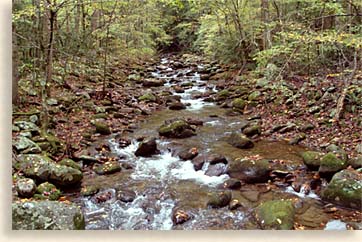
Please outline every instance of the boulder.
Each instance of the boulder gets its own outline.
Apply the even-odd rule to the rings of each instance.
[[[182,150],[182,151],[178,153],[179,158],[182,160],[191,160],[197,156],[198,155],[198,151],[197,148],[190,148],[192,149],[188,149]]]
[[[164,80],[160,79],[152,78],[148,78],[149,79],[145,79],[143,82],[143,86],[146,87],[156,87],[163,86],[164,84]]]
[[[254,145],[252,141],[247,137],[244,134],[236,133],[235,132],[231,134],[227,140],[228,143],[233,146],[237,148],[244,149],[246,149],[254,147]]]
[[[246,101],[241,98],[237,98],[233,100],[232,103],[232,108],[239,110],[243,110],[244,109],[246,105]]]
[[[82,187],[81,191],[80,192],[82,196],[90,196],[95,194],[99,192],[99,188],[97,186],[91,185],[86,186]]]
[[[56,188],[56,186],[48,182],[46,182],[41,184],[37,187],[36,192],[37,193],[35,196],[36,198],[43,199],[54,200],[58,200],[61,195],[61,191],[60,190]]]
[[[191,161],[194,167],[195,171],[201,170],[205,162],[205,158],[203,154],[202,156],[198,156],[193,159],[191,160],[193,161]]]
[[[212,154],[205,157],[207,158],[207,162],[208,162],[213,165],[214,164],[220,163],[227,164],[228,162],[226,158],[225,157],[225,156],[218,154]]]
[[[321,157],[322,158],[324,154],[319,152],[311,151],[304,151],[306,152],[302,152],[301,155],[302,158],[304,163],[311,169],[318,169],[320,165],[321,161]]]
[[[264,159],[254,159],[245,157],[247,158],[240,158],[233,160],[235,161],[230,162],[228,167],[227,172],[231,178],[235,178],[248,183],[255,183],[266,182],[270,179],[269,174],[271,170],[271,166],[268,160]]]
[[[243,134],[244,134],[249,137],[256,135],[260,135],[261,133],[261,125],[259,124],[253,124],[249,126],[242,130]]]
[[[135,153],[136,156],[149,157],[156,154],[159,154],[159,149],[158,151],[157,146],[156,139],[154,138],[149,138],[151,139],[147,139],[140,143]]]
[[[328,153],[321,158],[320,166],[318,171],[322,174],[331,174],[346,168],[347,164],[346,160],[339,159],[336,155],[336,154],[329,152],[331,153]]]
[[[34,154],[41,153],[42,150],[41,149],[38,144],[37,144],[31,140],[26,137],[20,135],[16,137],[16,138],[13,142],[13,146],[14,146],[16,150],[22,153],[32,153]]]
[[[181,102],[171,102],[173,103],[169,104],[168,108],[171,110],[179,110],[186,109],[186,105]]]
[[[352,158],[351,157],[348,161],[348,165],[350,165],[355,169],[361,168],[362,166],[362,155],[359,155],[359,156]]]
[[[287,200],[271,200],[273,201],[268,201],[261,204],[256,208],[255,212],[255,216],[261,228],[267,230],[289,230],[293,229],[294,223],[295,209],[292,202]]]
[[[34,201],[30,202],[18,202],[12,203],[12,229],[15,230],[76,230],[85,229],[85,224],[84,217],[80,208],[73,204],[68,204],[60,202],[52,201]]]
[[[216,163],[218,164],[210,164],[207,169],[205,173],[205,175],[210,176],[219,176],[225,174],[227,170],[227,166],[225,164],[221,163]]]
[[[95,123],[94,121],[94,125],[96,128],[96,133],[100,133],[102,135],[107,135],[111,134],[111,131],[107,123],[105,122],[100,121],[96,121]]]
[[[221,192],[216,192],[212,193],[207,203],[207,206],[213,208],[219,208],[227,206],[230,202],[232,197],[232,195],[230,191],[225,191]]]
[[[108,161],[103,164],[99,165],[96,166],[94,170],[98,175],[102,175],[111,174],[121,171],[121,166],[119,162],[114,160],[110,160],[112,161]]]
[[[250,95],[249,93],[248,100],[251,101],[255,101],[259,99],[261,95],[261,92],[259,91],[256,91],[252,92]]]
[[[157,99],[156,96],[151,93],[147,93],[143,95],[138,98],[139,101],[152,102],[156,102]]]
[[[343,206],[347,207],[361,210],[362,204],[362,200],[361,196],[362,192],[362,173],[352,169],[345,169],[335,174],[332,178],[329,184],[322,190],[321,194],[321,198],[330,202]]]
[[[18,158],[18,162],[14,164],[15,168],[22,171],[26,177],[33,178],[40,182],[49,181],[59,185],[66,186],[76,184],[82,180],[83,176],[82,172],[77,169],[62,165],[60,165],[51,160],[49,157],[35,154],[19,155]]]
[[[181,119],[177,119],[175,120],[167,121],[160,127],[158,131],[160,136],[163,136],[169,138],[185,138],[190,137],[196,135],[195,131],[185,120]]]
[[[33,196],[35,194],[37,187],[33,179],[27,178],[21,178],[23,179],[19,179],[16,183],[16,190],[18,194],[19,197],[29,198]]]
[[[123,202],[128,203],[134,201],[134,200],[136,197],[136,193],[134,191],[130,190],[120,190],[122,191],[118,191],[116,197],[117,195],[117,200],[119,200]]]
[[[233,189],[237,189],[241,188],[241,184],[240,180],[232,178],[228,179],[228,180],[224,182],[223,186],[225,187],[223,188]]]
[[[81,169],[81,165],[80,165],[76,162],[71,159],[67,158],[65,158],[63,159],[57,164],[67,166],[81,171],[82,167]]]

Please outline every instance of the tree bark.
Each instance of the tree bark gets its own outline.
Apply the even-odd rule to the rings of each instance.
[[[12,104],[15,105],[18,103],[18,83],[19,79],[18,66],[18,53],[17,42],[15,32],[16,34],[15,27],[13,24],[12,29]]]

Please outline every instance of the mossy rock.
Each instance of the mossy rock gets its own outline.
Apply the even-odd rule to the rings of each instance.
[[[71,159],[67,158],[65,158],[61,160],[58,164],[66,166],[71,167],[73,168],[81,171],[82,168],[81,167],[79,164]]]
[[[231,178],[235,178],[244,182],[249,183],[267,182],[270,178],[269,174],[272,169],[270,164],[268,160],[264,159],[257,159],[255,160],[247,158],[242,158],[244,159],[236,159],[230,162],[228,168],[227,172]]]
[[[34,153],[32,154],[41,153],[41,151],[42,151],[38,144],[37,144],[25,136],[19,135],[19,137],[18,135],[14,141],[13,139],[13,145],[17,151],[21,152],[22,153]]]
[[[216,98],[218,101],[227,99],[230,95],[231,94],[229,90],[225,89],[226,90],[222,90],[217,93],[217,97]]]
[[[256,101],[260,98],[261,94],[261,92],[259,91],[256,91],[252,92],[250,95],[249,93],[248,100],[251,101]]]
[[[245,135],[250,137],[256,135],[260,135],[261,133],[261,126],[258,124],[254,124],[247,127],[242,131]]]
[[[318,171],[323,174],[325,173],[328,174],[337,172],[347,167],[347,162],[344,160],[340,159],[333,153],[327,153],[326,155],[321,158],[320,166]]]
[[[108,161],[103,164],[98,166],[94,169],[97,174],[101,175],[112,174],[121,171],[121,167],[118,161]]]
[[[155,102],[157,100],[156,96],[151,93],[147,93],[143,95],[138,98],[139,101],[151,102]]]
[[[356,171],[352,169],[345,169],[335,174],[332,178],[330,182],[325,189],[322,190],[321,194],[321,198],[330,202],[347,207],[362,210],[362,176],[361,172]]]
[[[141,80],[141,76],[138,74],[132,74],[130,75],[126,78],[130,81],[132,81],[139,82]]]
[[[176,120],[168,122],[167,122],[160,127],[158,131],[160,136],[164,136],[170,138],[185,138],[190,137],[196,134],[194,130],[185,120],[179,119],[180,120]]]
[[[93,118],[96,119],[105,119],[109,116],[105,113],[98,113],[94,115]]]
[[[324,154],[319,152],[311,151],[305,151],[300,154],[303,160],[303,161],[309,168],[314,169],[318,169],[318,166],[319,168],[321,162],[321,158],[322,158]]]
[[[27,178],[21,178],[23,179],[19,179],[16,183],[16,190],[18,194],[19,197],[29,198],[33,196],[35,194],[37,187],[33,179]]]
[[[100,191],[99,190],[99,188],[98,187],[93,185],[89,185],[89,186],[82,187],[81,192],[80,192],[82,196],[90,196],[95,194]]]
[[[229,137],[228,136],[227,142],[231,145],[237,148],[242,149],[248,149],[254,147],[254,145],[252,141],[247,137],[243,134],[233,132]]]
[[[348,161],[348,165],[350,165],[355,169],[361,168],[362,166],[362,155],[359,155],[359,156],[352,158],[351,157]]]
[[[241,98],[237,98],[233,100],[232,105],[233,108],[238,110],[242,110],[244,109],[246,105],[246,101]]]
[[[230,202],[232,197],[232,195],[230,191],[225,191],[221,192],[218,192],[212,193],[210,198],[207,203],[207,207],[208,206],[212,208],[219,208],[227,206]]]
[[[103,135],[107,135],[111,134],[111,131],[107,123],[99,121],[95,121],[94,124],[94,125],[96,128],[96,133],[99,133]]]
[[[68,204],[56,201],[33,201],[31,202],[18,202],[12,203],[12,229],[15,230],[81,230],[85,229],[85,223],[83,214],[80,208],[73,204]]]
[[[55,185],[48,182],[46,182],[39,185],[36,190],[38,196],[35,196],[40,199],[58,200],[61,195],[61,191],[58,189],[57,189]]]
[[[256,208],[255,212],[255,216],[261,228],[265,230],[289,230],[293,229],[294,223],[295,209],[292,202],[287,200],[271,200],[273,201],[268,201],[261,204]]]

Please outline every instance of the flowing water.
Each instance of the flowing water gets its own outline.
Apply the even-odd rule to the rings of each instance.
[[[191,74],[189,68],[174,70],[168,66],[170,60],[164,57],[160,64],[167,67],[151,73],[153,77],[166,79],[165,88],[171,90],[174,85],[191,82],[194,84],[182,93],[173,94],[181,96],[181,102],[188,105],[186,109],[177,111],[167,109],[153,113],[134,133],[129,135],[132,139],[131,145],[121,149],[113,135],[108,141],[114,154],[123,158],[119,161],[129,165],[133,168],[110,175],[85,177],[84,185],[98,184],[105,188],[99,193],[108,194],[110,198],[103,202],[95,201],[94,196],[83,197],[81,202],[85,215],[87,229],[134,230],[138,229],[155,230],[186,229],[239,229],[256,228],[248,225],[251,219],[250,212],[261,201],[277,197],[299,199],[302,204],[300,210],[304,211],[313,206],[320,212],[322,207],[318,197],[313,191],[307,195],[296,192],[290,187],[286,187],[273,191],[265,190],[263,186],[250,185],[245,187],[246,191],[257,192],[257,201],[243,197],[240,193],[233,191],[233,198],[237,199],[243,203],[243,207],[235,210],[230,210],[226,207],[218,209],[213,209],[206,206],[211,192],[223,190],[223,183],[230,177],[226,174],[215,176],[209,176],[205,174],[210,164],[205,163],[201,170],[195,171],[192,161],[182,161],[174,154],[175,150],[196,147],[200,153],[217,154],[223,155],[229,160],[250,155],[260,155],[269,159],[301,160],[297,153],[305,149],[298,146],[291,146],[282,142],[260,141],[256,143],[254,148],[245,150],[235,148],[225,142],[225,137],[232,132],[240,129],[242,116],[225,116],[225,110],[210,102],[203,101],[203,98],[197,98],[208,92],[216,91],[214,85],[201,80],[198,71],[204,67],[200,64]],[[197,129],[197,135],[186,139],[166,139],[158,138],[157,142],[160,154],[148,158],[136,157],[134,153],[138,146],[137,137],[158,137],[157,130],[164,121],[176,117],[199,119],[205,124]],[[178,209],[187,211],[191,219],[183,224],[175,225],[172,220],[172,213]],[[117,194],[125,190],[135,192],[135,199],[130,202],[123,202],[117,199]],[[343,229],[343,224],[331,220],[327,228]],[[178,78],[182,82],[172,83],[173,78]]]

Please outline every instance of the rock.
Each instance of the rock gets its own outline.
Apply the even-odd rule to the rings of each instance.
[[[256,91],[252,92],[250,95],[249,93],[248,100],[251,101],[255,101],[259,99],[261,95],[261,92],[259,91]]]
[[[180,152],[179,153],[178,155],[181,160],[191,160],[197,156],[198,155],[198,151],[197,148],[193,147],[195,148],[187,149],[186,149]]]
[[[348,156],[346,152],[341,148],[334,144],[332,144],[328,146],[327,145],[326,150],[329,152],[334,153],[337,157],[338,158],[343,160],[346,161],[348,160]]]
[[[60,165],[51,160],[49,157],[40,155],[32,154],[18,156],[18,162],[14,165],[17,170],[21,170],[27,178],[28,177],[33,178],[39,181],[51,181],[51,182],[59,185],[66,186],[76,184],[82,180],[83,176],[82,172],[76,169],[62,165]]]
[[[132,74],[130,75],[126,78],[130,81],[134,81],[138,83],[141,79],[141,76],[138,74]]]
[[[362,143],[356,145],[356,149],[355,149],[358,154],[362,154]]]
[[[136,156],[149,157],[153,155],[158,154],[160,153],[158,149],[157,148],[156,138],[149,138],[140,143],[135,153]]]
[[[203,121],[201,120],[189,118],[187,118],[186,122],[191,125],[201,126],[203,125]]]
[[[295,209],[291,201],[283,200],[275,200],[271,201],[268,201],[261,204],[256,208],[255,212],[255,216],[261,228],[268,230],[272,229],[281,230],[289,230],[293,229],[294,223]]]
[[[266,182],[270,179],[269,174],[271,170],[271,167],[269,161],[265,159],[257,159],[245,158],[241,159],[239,158],[229,163],[229,164],[227,172],[231,178],[235,178],[245,182],[248,183],[253,183]]]
[[[99,192],[92,198],[93,202],[97,203],[114,202],[116,198],[115,190],[113,189],[107,189]]]
[[[35,194],[37,186],[36,185],[33,179],[27,178],[21,178],[23,179],[19,179],[16,183],[16,190],[18,194],[19,197],[29,198],[33,196]]]
[[[361,172],[358,172],[352,169],[345,169],[335,174],[332,178],[330,182],[325,189],[322,190],[321,195],[322,199],[326,200],[339,205],[361,210],[362,202],[361,196],[362,192],[362,176]]]
[[[48,182],[44,182],[46,183],[42,183],[37,187],[36,192],[36,198],[42,199],[57,200],[58,200],[61,195],[61,191],[60,190],[56,188],[56,186]]]
[[[36,143],[29,139],[23,136],[21,136],[19,135],[13,142],[13,146],[14,146],[16,150],[22,153],[32,153],[34,154],[41,153],[42,150],[41,149]]]
[[[99,192],[99,188],[98,187],[93,185],[89,185],[89,186],[82,187],[81,192],[80,192],[82,196],[90,196],[95,194]]]
[[[231,178],[229,179],[228,180],[224,182],[223,186],[225,187],[223,188],[233,189],[237,189],[241,188],[241,184],[240,180]]]
[[[102,175],[111,174],[121,171],[121,167],[119,162],[118,161],[110,160],[112,161],[108,161],[101,165],[97,165],[94,170],[98,175]]]
[[[300,131],[305,132],[309,131],[314,129],[316,127],[314,125],[310,123],[311,124],[306,124],[301,127],[300,126]]]
[[[229,206],[229,210],[234,210],[242,206],[242,205],[239,200],[235,199],[233,199],[232,201],[231,199]]]
[[[126,203],[133,202],[136,197],[136,193],[134,191],[128,190],[120,190],[122,191],[118,191],[116,197],[117,195],[117,200],[119,200]]]
[[[47,104],[50,106],[54,106],[58,105],[58,101],[57,100],[53,98],[50,98],[46,100]]]
[[[139,101],[152,102],[156,102],[157,99],[156,96],[151,93],[147,93],[143,95],[138,98]]]
[[[100,133],[102,135],[107,135],[111,134],[111,131],[107,123],[99,121],[95,121],[97,122],[94,122],[94,126],[96,127],[96,133]]]
[[[240,98],[235,98],[237,99],[234,99],[231,105],[233,106],[231,107],[238,110],[242,110],[244,109],[246,105],[246,101]]]
[[[196,134],[193,128],[184,120],[180,119],[176,119],[176,120],[167,121],[160,127],[158,131],[160,136],[164,136],[168,138],[185,138],[190,137],[196,135]]]
[[[259,200],[260,192],[255,190],[248,190],[246,191],[241,191],[240,194],[246,199],[252,202],[257,202]]]
[[[205,157],[203,156],[198,156],[196,157],[191,161],[194,167],[195,171],[201,170],[205,162]]]
[[[18,127],[22,130],[36,131],[39,130],[39,127],[33,123],[32,122],[22,121],[14,121],[14,125]]]
[[[230,96],[230,92],[227,90],[223,90],[219,92],[218,91],[216,98],[217,101],[225,100],[226,99]]]
[[[171,110],[179,110],[186,109],[185,103],[184,105],[182,102],[173,102],[167,107]]]
[[[348,165],[350,165],[355,169],[361,168],[362,166],[362,155],[359,155],[359,156],[352,158],[351,157],[348,161]]]
[[[149,79],[145,79],[143,82],[143,86],[146,87],[159,87],[164,85],[164,81],[161,79],[152,78],[147,78]]]
[[[39,119],[37,115],[31,115],[29,118],[30,122],[34,123],[35,124],[39,124]]]
[[[183,87],[179,86],[174,86],[173,88],[176,93],[184,93],[185,91],[185,89]]]
[[[214,164],[220,163],[227,164],[228,162],[226,158],[222,155],[218,154],[212,154],[207,156],[207,162],[208,162],[213,165]]]
[[[213,165],[211,164],[209,165],[207,171],[206,169],[205,175],[210,176],[219,176],[225,174],[227,170],[227,166],[225,164],[221,163],[218,163]]]
[[[259,124],[256,124],[252,125],[248,127],[247,127],[242,131],[246,136],[250,137],[256,135],[260,135],[261,133],[261,126]]]
[[[324,154],[319,152],[311,151],[305,151],[307,152],[302,152],[301,155],[303,159],[303,161],[310,169],[314,169],[314,170],[319,168],[321,162],[321,158],[322,158]]]
[[[334,173],[343,169],[346,168],[347,164],[348,163],[344,160],[339,159],[335,154],[331,153],[328,153],[322,157],[321,160],[319,169],[319,173],[324,174],[329,174]]]
[[[230,191],[225,191],[221,192],[218,192],[212,193],[210,198],[207,203],[207,207],[208,206],[212,208],[219,208],[224,207],[228,205],[232,197],[232,195]]]
[[[283,134],[284,133],[290,132],[296,129],[296,125],[292,123],[288,123],[286,126],[282,127],[279,131],[279,133]]]
[[[172,220],[174,225],[182,224],[189,220],[193,218],[193,216],[189,213],[181,209],[175,208],[177,209],[173,209],[172,216]]]
[[[317,113],[321,111],[321,107],[319,106],[314,106],[310,108],[309,108],[308,112],[311,114],[313,114]]]
[[[76,230],[85,229],[85,224],[84,217],[80,208],[73,204],[68,204],[60,202],[52,201],[43,201],[37,202],[34,201],[30,202],[20,202],[12,203],[12,229],[15,230]]]
[[[227,141],[229,144],[237,148],[244,149],[246,149],[254,147],[254,145],[252,141],[244,135],[243,134],[235,133],[235,132],[231,134]]]
[[[80,165],[71,159],[67,158],[65,158],[63,159],[57,164],[67,166],[81,171],[81,169],[82,169]]]
[[[302,140],[306,139],[306,134],[304,133],[300,133],[298,134],[287,143],[291,145],[296,145],[302,141]]]

